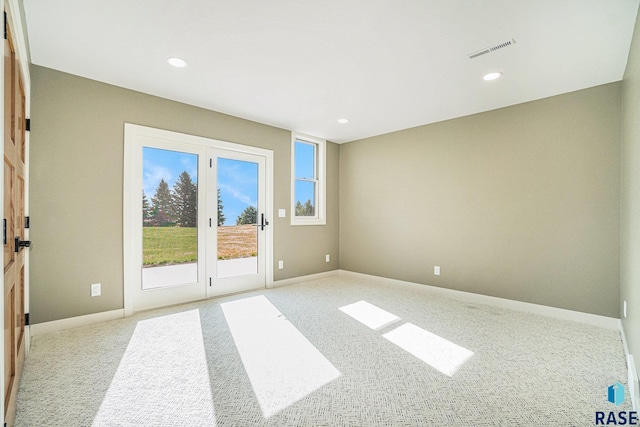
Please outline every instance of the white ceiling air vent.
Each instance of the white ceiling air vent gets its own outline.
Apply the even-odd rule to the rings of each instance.
[[[492,52],[496,50],[504,48],[516,43],[515,39],[512,39],[507,41],[479,50],[467,55],[469,59],[473,59],[479,56],[481,56]]]

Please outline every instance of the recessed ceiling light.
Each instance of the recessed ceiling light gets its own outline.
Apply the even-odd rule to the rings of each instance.
[[[171,57],[167,59],[167,62],[171,65],[177,68],[182,68],[186,67],[187,63],[183,59],[175,57]]]
[[[342,119],[338,119],[337,122],[341,124],[345,124],[349,122],[349,120],[345,118],[340,118]]]
[[[487,81],[495,80],[501,77],[503,73],[501,72],[491,72],[483,76],[483,78],[486,82]]]

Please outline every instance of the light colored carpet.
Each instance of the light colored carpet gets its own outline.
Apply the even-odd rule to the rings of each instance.
[[[628,401],[617,407],[607,401],[607,387],[618,381],[626,386],[626,370],[620,334],[616,331],[477,304],[465,303],[432,294],[423,287],[399,287],[360,279],[338,277],[141,313],[126,319],[35,337],[24,371],[18,397],[17,426],[525,426],[594,426],[595,411],[631,411]]]

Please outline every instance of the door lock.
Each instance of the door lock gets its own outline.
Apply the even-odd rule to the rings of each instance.
[[[15,237],[15,252],[18,253],[22,247],[30,247],[31,245],[31,241],[26,240],[24,241],[20,240],[20,237]]]
[[[265,226],[268,226],[269,224],[269,222],[265,220],[264,214],[261,214],[261,223],[259,224],[253,224],[254,226],[259,227],[260,227],[261,231],[264,231]]]

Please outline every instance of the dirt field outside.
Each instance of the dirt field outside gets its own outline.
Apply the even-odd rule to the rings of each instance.
[[[193,227],[143,227],[143,265],[147,267],[192,263],[197,261],[197,229]],[[217,226],[218,236],[218,259],[223,260],[257,256],[257,227],[250,225],[242,225],[238,226]]]
[[[258,227],[251,225],[242,225],[238,226],[218,226],[218,259],[224,260],[229,259],[244,258],[257,256],[257,233]]]

